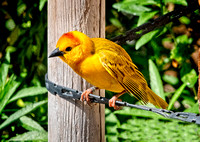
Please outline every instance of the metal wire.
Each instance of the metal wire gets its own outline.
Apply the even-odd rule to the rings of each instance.
[[[132,104],[126,102],[116,101],[116,105],[120,106],[124,106],[134,108],[153,112],[163,116],[167,118],[176,119],[188,122],[195,123],[199,125],[200,125],[200,116],[194,113],[180,112],[174,112],[169,110],[163,109],[153,108],[145,106]],[[63,98],[67,100],[69,99],[74,100],[80,100],[82,92],[77,90],[72,89],[67,87],[61,86],[54,83],[49,80],[47,74],[45,76],[45,81],[47,90],[52,94],[54,95],[58,95]],[[91,102],[95,103],[106,104],[108,104],[110,99],[92,94],[89,95]]]

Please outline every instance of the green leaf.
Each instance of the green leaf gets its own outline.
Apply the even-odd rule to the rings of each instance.
[[[177,89],[172,97],[172,99],[171,99],[169,104],[168,109],[171,110],[174,104],[178,99],[182,93],[186,86],[186,83],[183,84]]]
[[[164,0],[166,6],[167,3],[172,3],[181,5],[186,6],[187,6],[187,1],[185,0]]]
[[[8,102],[10,98],[19,86],[21,83],[22,82],[16,81],[15,82],[16,78],[14,75],[12,75],[9,80],[6,84],[4,88],[0,93],[0,115],[2,111]]]
[[[150,84],[151,88],[153,91],[155,93],[161,97],[161,98],[165,100],[165,96],[164,92],[163,85],[159,72],[156,66],[152,60],[150,58],[149,60],[149,68]]]
[[[118,125],[120,125],[120,123],[118,119],[117,118],[114,113],[113,113],[108,109],[105,110],[106,117],[105,118],[106,124],[106,128],[107,134],[115,134],[116,135],[118,133],[117,128]]]
[[[36,103],[32,103],[21,109],[14,113],[9,116],[9,118],[4,121],[0,126],[0,130],[10,124],[18,119],[24,115],[27,115],[25,114],[29,113],[35,109],[47,103],[47,100],[43,100],[45,101],[41,101]]]
[[[185,16],[183,16],[179,18],[179,21],[182,23],[187,25],[190,24],[190,19]]]
[[[179,82],[178,78],[173,76],[168,75],[164,75],[163,78],[163,80],[169,84],[173,85],[177,85]]]
[[[116,18],[111,18],[109,19],[111,23],[115,26],[119,28],[123,26],[122,25],[118,19]]]
[[[22,3],[22,1],[19,1],[17,8],[17,13],[19,17],[24,11],[25,11],[27,7],[25,3]]]
[[[34,96],[42,94],[47,93],[47,89],[44,87],[28,87],[30,88],[26,88],[19,90],[21,91],[18,91],[16,95],[12,97],[9,101],[9,103],[21,98],[27,97]]]
[[[39,9],[41,12],[44,6],[47,1],[48,0],[40,0],[39,7]]]
[[[0,71],[0,92],[2,88],[3,90],[5,83],[6,85],[6,81],[8,74],[8,72],[10,64],[10,52],[6,52],[5,61],[1,64]],[[1,99],[1,95],[0,97]]]
[[[122,2],[113,4],[113,8],[118,9],[118,11],[120,11],[134,15],[140,16],[138,15],[140,15],[144,12],[146,11],[148,11],[146,12],[151,11],[151,9],[141,5],[136,5],[134,2],[130,1],[126,1]]]
[[[33,130],[40,131],[45,131],[41,125],[37,122],[30,118],[26,116],[22,116],[20,119],[20,120],[22,124],[22,128],[23,126],[26,130],[35,131]]]
[[[122,110],[118,110],[114,112],[114,114],[126,116],[143,117],[141,118],[155,118],[165,120],[171,120],[155,113],[143,110],[141,110],[133,108],[123,108]]]
[[[30,28],[31,26],[31,21],[29,19],[29,21],[22,23],[22,27],[25,28]]]
[[[155,11],[151,12],[145,12],[140,15],[139,18],[137,25],[138,26],[139,26],[145,23],[150,19],[157,13],[158,13],[158,11]]]
[[[185,74],[181,79],[181,81],[185,83],[185,85],[186,83],[189,88],[193,88],[196,83],[198,79],[198,77],[196,72],[193,68],[189,73]]]
[[[126,3],[131,4],[134,5],[132,4],[145,5],[157,5],[161,2],[157,0],[125,0],[122,2],[120,3]]]
[[[18,136],[13,137],[7,141],[48,141],[48,133],[43,131],[28,131],[30,132],[26,132],[22,134],[16,135]]]
[[[119,141],[116,135],[107,135],[106,133],[106,141],[109,142],[119,142]]]
[[[12,31],[15,27],[16,25],[13,19],[10,19],[5,22],[5,27],[10,31]]]
[[[133,141],[133,142],[137,141],[138,142],[159,142],[163,141],[163,137],[165,137],[165,141],[167,142],[176,141],[199,141],[199,137],[197,133],[196,132],[200,130],[200,129],[197,125],[189,123],[177,123],[181,121],[174,120],[170,120],[173,122],[159,121],[156,119],[144,119],[140,118],[138,119],[134,117],[134,119],[130,119],[126,121],[122,121],[122,123],[118,129],[120,132],[117,136],[120,141],[127,142]],[[185,137],[180,137],[180,136],[184,136]]]
[[[187,112],[199,114],[199,104],[197,103],[195,104],[191,107],[183,111],[186,112]]]
[[[189,107],[189,108],[192,107],[193,105],[195,105],[196,102],[194,101],[194,97],[191,97],[190,94],[189,94],[189,96],[186,96],[184,95],[182,96],[183,100],[182,103],[185,106]],[[184,92],[183,92],[184,93]],[[190,92],[189,93],[190,93]]]
[[[144,35],[136,42],[136,46],[135,49],[137,50],[142,46],[151,40],[153,37],[154,35],[155,37],[156,33],[158,33],[159,30],[154,30],[156,31],[152,31]]]
[[[16,51],[17,50],[16,47],[12,46],[7,46],[6,51],[7,52],[12,53]]]
[[[184,63],[184,61],[190,57],[190,53],[192,53],[192,51],[189,45],[191,44],[193,39],[192,38],[188,38],[188,36],[186,35],[180,35],[182,36],[178,36],[175,40],[176,41],[175,44],[176,42],[175,48],[172,49],[171,52],[170,58],[173,59],[174,59],[180,63]]]

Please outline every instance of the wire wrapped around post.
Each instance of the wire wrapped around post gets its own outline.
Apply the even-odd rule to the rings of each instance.
[[[194,113],[180,112],[174,112],[169,110],[163,109],[153,108],[145,106],[132,104],[126,102],[116,101],[116,105],[120,106],[124,106],[134,108],[143,110],[148,111],[152,111],[150,112],[156,113],[163,116],[167,118],[173,119],[177,119],[183,121],[193,123],[200,125],[200,116]],[[45,76],[45,81],[46,87],[49,92],[54,95],[57,95],[65,99],[70,101],[74,100],[80,100],[82,92],[77,90],[72,89],[67,87],[61,86],[54,83],[49,80],[47,74]],[[93,103],[108,104],[110,99],[92,94],[90,94],[89,97],[90,97],[90,101]]]

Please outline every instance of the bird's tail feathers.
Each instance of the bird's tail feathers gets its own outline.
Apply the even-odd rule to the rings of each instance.
[[[165,101],[160,97],[157,95],[148,87],[147,92],[148,96],[147,94],[149,102],[156,106],[160,107],[164,109],[166,109],[168,106],[169,105],[165,102],[167,101]]]

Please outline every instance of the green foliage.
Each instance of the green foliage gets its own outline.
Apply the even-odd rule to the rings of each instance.
[[[138,26],[142,25],[143,24],[148,21],[148,20],[153,18],[153,15],[154,17],[157,12],[158,14],[158,11],[154,11],[150,12],[145,12],[140,15],[139,18],[137,25]]]
[[[179,98],[186,86],[186,84],[182,84],[176,91],[171,99],[169,104],[168,108],[170,111],[173,106],[175,102],[175,100],[176,102],[178,98]]]
[[[155,93],[165,99],[169,104],[168,109],[173,110],[173,111],[199,113],[197,99],[197,81],[198,77],[197,72],[197,61],[192,53],[199,51],[193,47],[198,47],[199,31],[196,27],[199,27],[200,25],[196,23],[195,19],[199,19],[199,11],[195,11],[195,13],[183,16],[159,29],[153,31],[142,36],[140,39],[128,42],[128,44],[123,46],[139,69],[144,74],[145,78]],[[112,112],[114,109],[107,108],[111,110],[106,110],[106,137],[107,141],[188,141],[200,141],[198,132],[199,126],[197,125],[171,120],[150,112],[127,108]],[[178,8],[182,8],[188,5],[186,0],[143,0],[139,1],[135,0],[122,0],[118,2],[114,1],[112,5],[108,5],[107,12],[109,15],[107,18],[107,38],[110,38],[120,34],[123,34],[127,31],[147,22],[150,22],[154,19]],[[131,103],[140,104],[137,100],[132,98],[127,95],[124,95],[120,98],[124,101]],[[107,97],[111,97],[115,94],[107,93]],[[118,22],[109,22],[113,18]],[[119,24],[113,24],[115,23],[121,23]]]
[[[185,0],[164,0],[165,5],[166,4],[171,2],[172,3],[181,5],[186,6],[187,6],[187,1]]]
[[[126,12],[126,13],[135,15],[139,15],[144,12],[147,12],[151,10],[150,8],[143,6],[144,5],[152,4],[155,2],[150,0],[149,0],[145,2],[145,1],[129,0],[125,0],[127,1],[121,1],[123,2],[113,4],[113,8],[119,9],[117,10],[119,11]],[[150,3],[147,3],[148,2]]]
[[[188,38],[188,36],[186,35],[180,35],[182,36],[178,36],[176,39],[175,44],[175,49],[174,47],[171,51],[171,55],[170,58],[173,59],[174,59],[180,63],[183,63],[187,58],[188,60],[189,56],[191,54],[191,50],[190,46],[189,46],[192,42],[192,38]],[[190,53],[190,54],[188,54],[186,53]]]
[[[47,141],[47,91],[44,86],[44,76],[46,72],[47,60],[47,28],[47,0],[28,1],[22,0],[14,1],[6,0],[1,2],[0,11],[0,31],[5,34],[0,34],[0,129],[1,141]],[[133,61],[144,75],[147,81],[151,86],[152,90],[168,102],[170,110],[198,113],[198,107],[196,89],[197,91],[197,69],[195,64],[195,60],[191,54],[195,51],[194,47],[198,47],[198,33],[200,25],[195,22],[199,19],[199,12],[198,10],[193,13],[182,17],[172,23],[168,24],[161,28],[146,34],[136,41],[132,41],[123,46],[130,55]],[[178,141],[200,141],[199,136],[199,126],[165,118],[157,114],[140,110],[126,108],[113,112],[110,108],[106,110],[106,123],[105,128],[107,141]],[[188,5],[186,0],[122,0],[118,2],[113,0],[107,2],[106,26],[107,38],[113,37],[147,22],[169,12],[171,10],[184,7]],[[131,103],[140,104],[137,100],[128,95],[123,95],[122,100]],[[107,92],[107,97],[114,95],[110,92]]]
[[[20,119],[23,123],[23,126],[26,124],[26,126],[31,125],[28,127],[32,126],[36,129],[40,131],[43,131],[44,135],[45,136],[47,132],[37,123],[33,120],[30,118],[24,116],[37,108],[47,103],[47,101],[42,101],[34,103],[30,103],[28,104],[24,107],[20,109],[15,108],[17,109],[9,116],[7,116],[7,109],[9,106],[11,102],[16,102],[16,101],[26,97],[29,97],[43,94],[47,92],[46,88],[42,87],[34,87],[24,88],[18,91],[17,90],[22,83],[23,79],[22,77],[17,77],[15,74],[11,75],[11,77],[7,78],[9,76],[8,73],[9,68],[10,64],[10,52],[7,52],[6,55],[5,60],[2,62],[1,67],[0,74],[2,74],[1,81],[2,82],[0,96],[0,111],[1,119],[5,119],[5,121],[0,124],[0,130],[4,129],[6,127],[20,118]],[[17,136],[11,139],[11,140],[20,138],[19,135]],[[25,132],[21,137],[24,138],[25,135],[29,133]],[[16,94],[16,95],[13,94],[17,93]]]
[[[158,70],[156,66],[151,59],[150,61],[149,59],[149,65],[150,81],[151,89],[152,89],[154,93],[159,94],[159,96],[165,100],[164,90],[163,88],[163,84]]]
[[[158,34],[158,30],[154,30],[156,31],[152,31],[148,33],[143,36],[136,42],[135,49],[137,50],[142,46],[149,42],[156,34],[157,32]]]
[[[46,0],[36,1],[27,1],[21,0],[15,1],[7,0],[1,2],[0,11],[0,21],[1,19],[0,27],[3,34],[0,35],[0,42],[1,46],[0,51],[0,129],[1,141],[47,141],[47,91],[44,85],[44,76],[46,72],[47,42],[46,35],[47,20]]]
[[[163,80],[167,83],[173,85],[177,85],[179,82],[178,78],[173,76],[167,75],[163,75]]]
[[[7,118],[0,126],[0,130],[8,125],[14,121],[25,115],[38,107],[47,103],[48,102],[44,100],[44,101],[39,102],[35,103],[32,103],[21,109],[20,109]]]
[[[18,135],[8,140],[9,141],[38,141],[36,142],[41,141],[48,141],[48,133],[43,131],[31,131],[24,133],[20,135]]]
[[[198,141],[200,140],[199,135],[200,127],[197,125],[183,122],[181,123],[177,120],[173,120],[165,118],[157,114],[151,112],[147,112],[143,110],[141,110],[130,108],[124,108],[121,110],[115,111],[114,113],[106,109],[106,120],[109,119],[106,122],[106,127],[109,126],[107,127],[113,126],[113,127],[112,131],[108,131],[106,128],[106,139],[108,142],[117,141],[148,141],[153,142],[157,141],[159,142],[164,140],[165,141]],[[129,116],[128,118],[126,117]]]
[[[30,88],[26,88],[22,89],[16,93],[16,95],[11,98],[8,103],[12,102],[25,97],[35,96],[40,95],[46,93],[47,93],[47,89],[44,87],[28,87]]]
[[[193,88],[197,81],[198,77],[195,70],[193,68],[189,73],[185,74],[181,79],[182,82],[186,84],[189,88]]]

